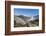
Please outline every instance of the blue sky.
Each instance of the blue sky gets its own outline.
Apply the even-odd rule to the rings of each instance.
[[[39,9],[30,9],[18,8],[14,8],[14,15],[21,15],[28,16],[32,16],[33,15],[34,16],[39,15]]]

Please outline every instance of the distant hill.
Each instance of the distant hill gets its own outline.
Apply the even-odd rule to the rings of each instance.
[[[26,26],[30,26],[28,27],[33,26],[38,26],[39,22],[39,15],[30,17],[25,16],[21,15],[17,16],[18,15],[14,16],[14,23],[17,28],[17,26],[19,27]],[[33,18],[32,19],[32,17],[33,17]],[[16,22],[16,23],[15,24],[15,22]]]
[[[24,20],[24,21],[30,19],[31,17],[24,16],[22,15],[18,15],[20,16],[16,16],[18,17]]]

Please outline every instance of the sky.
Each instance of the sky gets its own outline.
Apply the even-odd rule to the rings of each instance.
[[[18,8],[14,8],[14,15],[19,15],[30,16],[28,17],[33,16],[39,15],[39,9],[30,9]]]

